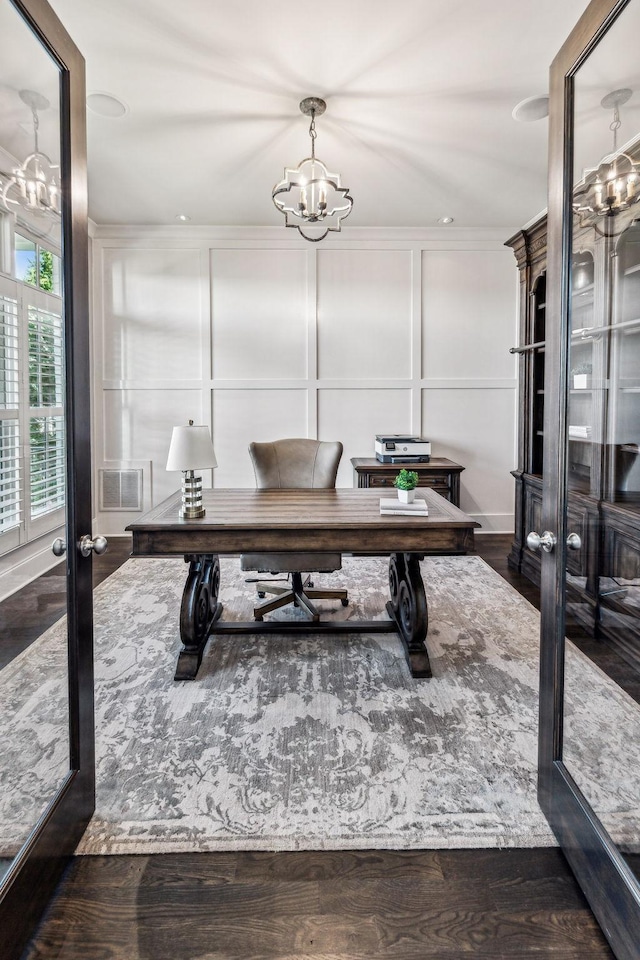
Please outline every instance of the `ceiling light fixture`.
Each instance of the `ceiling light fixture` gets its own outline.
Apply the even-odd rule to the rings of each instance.
[[[128,113],[128,109],[127,105],[113,95],[103,92],[95,92],[88,95],[86,99],[87,107],[94,113],[100,116],[113,119],[117,119]]]
[[[519,122],[535,122],[548,116],[549,110],[549,99],[548,95],[542,95],[529,97],[521,101],[513,108],[512,115],[513,119]]]
[[[187,222],[191,220],[191,217],[185,214],[179,214],[175,216],[175,219],[181,222]]]
[[[34,150],[7,178],[1,193],[2,204],[11,213],[21,206],[38,215],[60,216],[60,191],[57,175],[52,171],[60,169],[49,158],[39,150],[38,138],[39,122],[38,112],[49,108],[50,104],[46,97],[34,91],[23,90],[18,93],[22,101],[31,108],[34,137]]]
[[[350,214],[354,203],[347,187],[342,187],[339,174],[330,173],[324,163],[315,157],[315,141],[317,136],[314,119],[326,111],[326,102],[319,97],[307,97],[300,102],[300,109],[303,114],[311,117],[309,132],[311,143],[311,156],[302,160],[296,168],[284,168],[284,179],[273,188],[272,199],[277,209],[284,214],[286,227],[296,228],[305,239],[314,242],[320,241],[330,232],[340,232],[342,220]]]
[[[602,158],[598,167],[585,170],[583,184],[576,192],[573,205],[575,213],[579,216],[582,225],[588,225],[603,217],[613,217],[619,212],[638,202],[640,198],[640,166],[627,152],[618,151],[617,137],[621,124],[619,108],[631,98],[633,92],[626,87],[607,94],[601,101],[601,106],[608,110],[613,109],[613,119],[609,127],[613,135],[613,151]]]
[[[450,216],[444,216],[439,218],[438,217],[437,223],[441,224],[446,225],[450,224],[454,222],[454,218]]]

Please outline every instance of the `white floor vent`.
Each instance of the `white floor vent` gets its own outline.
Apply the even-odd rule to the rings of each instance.
[[[142,469],[105,469],[99,471],[100,477],[100,511],[142,511],[142,481],[143,473]]]

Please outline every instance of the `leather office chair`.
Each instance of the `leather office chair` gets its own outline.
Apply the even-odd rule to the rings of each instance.
[[[249,447],[258,489],[275,489],[334,488],[337,472],[343,449],[342,443],[317,441],[310,439],[284,439],[272,442],[251,443]],[[305,572],[331,572],[341,569],[341,554],[311,554],[262,553],[241,555],[241,570],[291,574],[291,584],[285,588],[266,581],[257,583],[258,597],[269,593],[276,594],[275,598],[254,607],[254,618],[261,621],[265,614],[291,603],[301,608],[316,622],[320,616],[312,599],[339,599],[344,607],[348,604],[347,590],[314,589],[309,577],[303,581],[302,576]]]

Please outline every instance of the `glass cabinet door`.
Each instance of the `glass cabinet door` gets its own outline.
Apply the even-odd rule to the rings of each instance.
[[[540,803],[618,960],[640,960],[640,424],[640,68],[635,41],[640,29],[640,0],[593,0],[551,67],[546,407],[541,545],[546,549],[541,564]]]

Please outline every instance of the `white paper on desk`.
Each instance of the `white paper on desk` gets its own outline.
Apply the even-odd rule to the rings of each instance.
[[[427,502],[423,499],[416,499],[410,503],[402,503],[396,498],[380,498],[380,513],[387,515],[411,515],[428,516]]]

